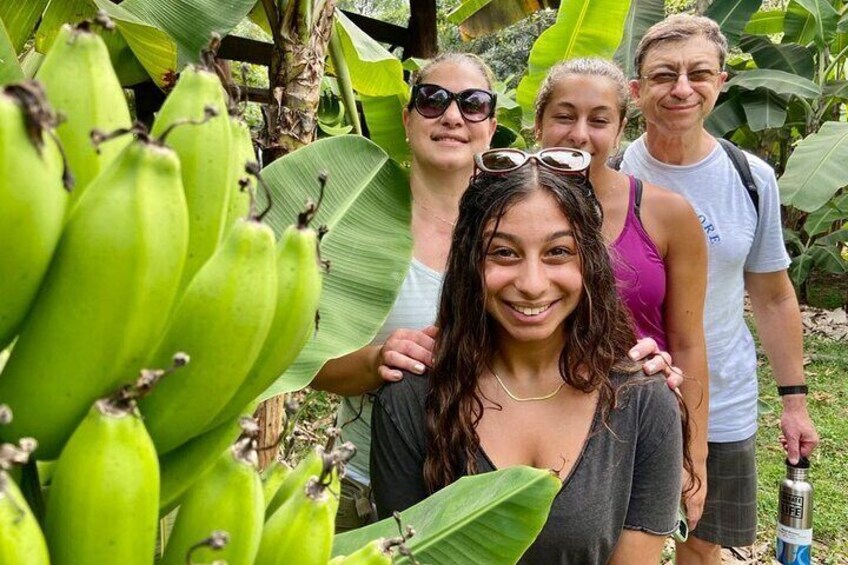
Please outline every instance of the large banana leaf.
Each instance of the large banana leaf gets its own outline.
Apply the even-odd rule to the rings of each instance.
[[[342,11],[336,10],[335,31],[338,35],[354,89],[359,93],[369,96],[388,96],[404,94],[409,89],[403,78],[403,67],[401,61],[360,29]]]
[[[784,29],[784,22],[785,12],[782,10],[769,10],[755,13],[749,20],[744,29],[744,34],[757,35],[772,35],[782,33]]]
[[[561,481],[550,472],[529,467],[512,467],[494,472],[462,478],[423,501],[401,513],[402,523],[413,527],[417,534],[406,544],[420,563],[466,565],[515,563],[536,537],[547,519],[551,503],[562,486]],[[373,525],[335,536],[333,555],[349,554],[375,538],[397,536],[397,526],[393,519],[387,519]],[[408,563],[408,559],[399,559],[394,563]]]
[[[159,87],[166,87],[173,86],[176,77],[177,67],[177,45],[166,33],[140,19],[123,8],[123,4],[119,5],[112,4],[109,0],[93,0],[100,9],[106,12],[116,24],[118,30],[151,78]]]
[[[819,209],[809,214],[805,221],[803,228],[806,233],[810,236],[818,235],[829,231],[835,221],[848,219],[848,194],[844,194],[835,198]]]
[[[377,145],[359,136],[338,136],[317,141],[273,162],[263,170],[263,176],[271,188],[273,205],[267,220],[278,235],[296,220],[307,199],[317,200],[319,191],[318,174],[323,171],[328,174],[326,192],[313,226],[326,225],[329,229],[321,244],[322,258],[330,261],[330,271],[325,276],[319,309],[320,323],[316,335],[306,346],[291,368],[264,394],[265,398],[281,393],[300,389],[308,384],[325,361],[359,349],[371,341],[390,310],[408,268],[412,247],[409,225],[411,216],[409,187],[406,175]]]
[[[33,32],[40,19],[49,0],[2,0],[0,4],[0,20],[3,21],[15,52],[20,54]],[[53,0],[58,2],[63,0]]]
[[[712,19],[718,23],[722,31],[727,38],[729,45],[732,46],[738,42],[746,25],[752,16],[761,6],[763,0],[714,0],[706,10],[704,15]]]
[[[624,72],[626,77],[635,77],[636,73],[634,66],[634,60],[636,48],[642,37],[649,27],[665,18],[664,0],[631,0],[630,8],[625,23],[623,36],[616,52],[614,58]]]
[[[98,9],[91,0],[65,0],[57,1],[53,0],[47,7],[35,33],[35,49],[42,54],[46,54],[63,24],[67,23],[72,25],[95,16]]]
[[[841,98],[839,99],[848,100],[848,80],[841,80],[837,81],[830,81],[825,84],[823,88],[823,92],[826,97]]]
[[[745,111],[741,101],[742,97],[742,93],[740,89],[734,89],[727,94],[722,95],[722,98],[708,117],[705,122],[706,129],[712,134],[720,137],[744,124],[746,120]]]
[[[256,3],[256,0],[169,0],[165,2],[158,0],[124,0],[120,5],[124,9],[146,23],[151,24],[168,34],[178,45],[178,67],[198,61],[202,49],[208,45],[213,32],[223,37],[244,19]],[[153,49],[157,46],[150,44],[148,48]]]
[[[742,50],[751,54],[758,68],[763,69],[773,69],[783,71],[812,80],[815,73],[815,65],[812,51],[806,47],[794,43],[784,44],[775,44],[768,37],[749,35],[745,35],[738,44]]]
[[[535,12],[545,8],[557,8],[560,4],[559,0],[466,0],[446,16],[449,22],[459,25],[461,35],[464,40],[472,39],[496,32],[517,22]]]
[[[380,146],[391,158],[400,163],[410,161],[410,150],[405,138],[405,131],[402,120],[402,112],[408,100],[408,94],[377,97],[359,96],[371,140]]]
[[[528,74],[523,77],[517,89],[516,101],[525,109],[525,115],[531,114],[538,88],[551,67],[562,60],[578,57],[592,56],[611,58],[621,40],[627,14],[629,10],[630,0],[563,0],[559,9],[556,23],[546,30],[538,37],[531,50],[528,63]]]
[[[848,184],[848,169],[845,165],[848,160],[848,123],[831,121],[823,124],[819,131],[803,139],[795,148],[787,163],[785,172],[779,180],[782,204],[790,204],[808,213],[819,209],[829,201],[838,190]]]
[[[787,112],[787,101],[779,95],[765,89],[758,89],[752,92],[743,92],[741,99],[747,123],[751,131],[761,131],[765,129],[782,127],[786,120]]]
[[[787,9],[784,21],[785,41],[791,41],[805,45],[815,42],[820,48],[829,43],[835,36],[839,19],[839,14],[828,0],[791,0]]]
[[[749,90],[760,88],[765,88],[781,95],[792,95],[807,99],[818,98],[822,93],[821,88],[815,83],[802,77],[782,71],[769,69],[756,69],[740,72],[725,84],[724,91],[734,86]]]
[[[0,18],[0,85],[2,85],[22,80],[24,76],[23,72],[17,60],[16,53],[2,20]]]

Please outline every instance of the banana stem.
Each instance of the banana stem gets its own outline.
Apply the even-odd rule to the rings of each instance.
[[[330,39],[329,46],[329,54],[335,71],[343,102],[345,106],[345,112],[357,135],[363,135],[362,129],[356,105],[356,101],[352,85],[352,81],[339,36],[338,31],[338,22],[336,21],[333,26],[333,30]]]

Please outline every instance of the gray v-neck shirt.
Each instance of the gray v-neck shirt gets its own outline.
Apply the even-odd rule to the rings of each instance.
[[[677,400],[662,378],[616,375],[611,379],[619,394],[619,407],[609,414],[608,427],[601,422],[600,407],[596,412],[592,429],[573,468],[553,502],[548,519],[539,535],[519,562],[530,564],[602,564],[607,563],[623,528],[665,536],[676,529],[681,489],[682,453],[682,434]],[[394,510],[403,510],[426,498],[427,493],[422,474],[426,451],[425,401],[428,388],[428,377],[406,374],[401,381],[384,385],[377,394],[372,415],[371,473],[373,490],[380,518],[389,517]],[[494,465],[480,449],[476,462],[480,473],[496,470]],[[637,384],[621,387],[629,379],[637,379]]]

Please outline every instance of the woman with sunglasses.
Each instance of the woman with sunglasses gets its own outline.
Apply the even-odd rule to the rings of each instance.
[[[654,337],[662,349],[667,350],[687,377],[680,388],[693,421],[693,460],[701,488],[692,490],[684,500],[689,527],[694,527],[701,516],[706,492],[707,419],[709,387],[703,321],[707,260],[706,247],[700,223],[693,209],[683,197],[612,169],[606,161],[616,152],[626,124],[628,88],[624,75],[614,63],[599,59],[574,59],[555,66],[542,84],[536,102],[536,137],[543,147],[564,145],[584,150],[591,154],[590,179],[603,210],[603,233],[609,247],[619,292],[632,317],[637,335]]]
[[[529,156],[517,151],[490,151],[478,158],[478,171],[461,200],[440,301],[434,363],[427,378],[408,373],[402,381],[385,384],[378,393],[372,416],[371,471],[379,517],[407,508],[462,476],[520,464],[556,470],[563,483],[541,533],[522,558],[522,563],[658,563],[666,534],[675,531],[687,432],[676,398],[661,378],[643,376],[627,355],[634,338],[625,309],[618,297],[601,226],[601,214],[585,175],[574,173],[586,167],[591,157],[580,151],[556,149]]]
[[[377,390],[382,383],[400,380],[405,372],[422,375],[431,364],[436,329],[434,325],[439,294],[459,202],[474,168],[474,155],[488,149],[496,127],[492,73],[482,60],[471,54],[449,53],[434,58],[415,75],[411,100],[402,115],[411,151],[410,184],[413,199],[412,216],[413,259],[392,310],[370,346],[340,358],[328,361],[317,375],[311,386],[344,396],[338,415],[343,440],[353,442],[359,450],[348,466],[336,522],[338,532],[368,524],[374,517],[370,501],[370,474],[369,465],[371,400],[364,394]],[[643,342],[634,347],[633,357],[641,359],[657,351],[654,342]],[[656,358],[646,362],[646,371],[655,372],[664,368],[663,360]]]

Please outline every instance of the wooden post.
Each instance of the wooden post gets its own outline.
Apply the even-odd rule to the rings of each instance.
[[[438,54],[438,38],[436,22],[436,0],[410,0],[410,17],[408,26],[409,36],[409,43],[403,54],[404,59],[411,57],[426,58],[431,58]]]

